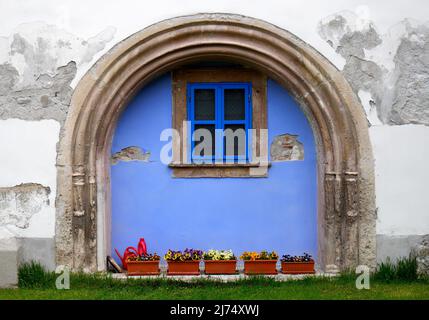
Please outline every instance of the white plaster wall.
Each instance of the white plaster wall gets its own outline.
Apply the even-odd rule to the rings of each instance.
[[[29,227],[24,229],[11,225],[0,227],[0,238],[15,236],[30,237],[44,237],[49,238],[54,236],[55,232],[55,207],[56,185],[56,145],[59,139],[60,124],[55,120],[27,121],[15,119],[9,119],[0,121],[0,187],[11,187],[24,183],[38,183],[50,188],[51,192],[49,198],[49,206],[43,207],[41,211],[33,215],[29,222]]]
[[[429,233],[429,189],[428,185],[429,177],[429,127],[420,125],[404,125],[400,126],[374,126],[369,129],[375,155],[376,183],[376,201],[378,209],[377,234],[396,235],[419,235]]]
[[[345,60],[339,55],[318,35],[317,26],[322,18],[344,10],[355,12],[361,20],[372,20],[381,34],[388,33],[391,27],[406,17],[423,21],[428,20],[429,6],[427,0],[382,0],[365,2],[358,0],[332,0],[328,1],[312,0],[301,1],[251,0],[228,0],[206,1],[184,0],[180,1],[168,0],[151,1],[131,0],[113,1],[95,0],[78,3],[72,0],[35,0],[29,1],[1,0],[0,5],[0,36],[5,41],[0,41],[0,61],[7,59],[8,46],[4,39],[9,38],[20,24],[39,21],[54,25],[83,39],[90,39],[109,26],[116,28],[116,32],[106,46],[95,54],[91,62],[79,64],[77,75],[72,83],[73,87],[95,61],[116,43],[132,34],[153,23],[176,16],[204,12],[225,12],[247,15],[265,20],[290,31],[317,49],[341,70]],[[369,128],[376,161],[376,189],[378,212],[377,232],[381,234],[418,234],[429,233],[429,196],[427,187],[429,155],[429,128],[415,125],[397,126],[381,125],[373,111],[368,115],[374,127]],[[30,228],[24,232],[51,237],[54,231],[54,200],[56,179],[55,162],[55,145],[58,140],[59,124],[52,120],[33,122],[17,120],[0,121],[0,186],[10,186],[25,182],[37,182],[51,187],[51,204],[48,213],[34,217]],[[387,66],[392,60],[385,53],[374,51],[372,59]],[[371,107],[364,105],[369,113]],[[73,58],[73,54],[69,52],[68,57]]]
[[[37,21],[42,21],[57,26],[86,39],[97,34],[108,26],[114,26],[117,30],[114,39],[107,45],[105,49],[96,55],[95,60],[99,57],[116,43],[134,33],[153,23],[176,16],[207,12],[220,12],[240,14],[262,19],[272,23],[290,31],[316,48],[339,68],[343,67],[344,59],[335,53],[332,49],[317,33],[317,23],[323,18],[339,11],[348,10],[356,13],[363,19],[372,19],[379,28],[381,33],[385,33],[390,27],[406,17],[422,20],[427,20],[429,10],[423,10],[428,6],[426,0],[382,0],[372,1],[350,0],[337,0],[323,1],[317,0],[295,1],[271,0],[219,0],[215,1],[207,0],[161,0],[155,1],[125,0],[119,1],[95,0],[87,1],[82,5],[73,0],[35,0],[29,1],[1,0],[0,5],[0,36],[6,36],[12,33],[19,24]],[[90,64],[78,70],[78,74],[73,84],[79,79],[90,66]]]

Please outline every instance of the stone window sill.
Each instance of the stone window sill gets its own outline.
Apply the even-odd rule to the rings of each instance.
[[[190,164],[182,163],[170,163],[168,166],[172,168],[230,168],[239,167],[248,168],[252,168],[261,167],[260,163],[200,163],[202,164],[194,163],[188,163]],[[267,166],[269,167],[271,166],[271,162],[268,162]]]
[[[168,166],[173,169],[173,177],[178,178],[243,178],[247,177],[252,178],[262,178],[268,176],[268,168],[272,165],[268,162],[266,166],[262,166],[258,163],[204,163],[200,164],[192,163],[188,164],[182,163],[170,163]]]

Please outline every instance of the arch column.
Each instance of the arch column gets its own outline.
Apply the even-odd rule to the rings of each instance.
[[[338,70],[313,48],[288,32],[263,21],[243,16],[220,14],[201,14],[175,18],[157,23],[131,36],[114,47],[97,62],[78,83],[73,95],[58,158],[58,180],[56,233],[57,263],[91,271],[104,268],[105,255],[110,252],[110,152],[113,133],[120,113],[137,91],[155,77],[180,65],[206,60],[223,60],[241,63],[263,72],[280,83],[295,96],[310,122],[316,137],[318,151],[318,231],[319,263],[325,270],[332,271],[352,267],[358,264],[375,265],[375,206],[373,161],[366,118],[362,108],[347,82]]]

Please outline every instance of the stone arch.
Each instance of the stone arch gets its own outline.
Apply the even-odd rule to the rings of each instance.
[[[121,111],[138,90],[156,76],[181,65],[206,60],[222,60],[238,62],[259,70],[276,80],[292,93],[309,119],[316,137],[318,152],[318,222],[319,264],[327,271],[336,271],[360,264],[365,264],[373,267],[375,263],[375,206],[373,160],[366,118],[362,107],[342,74],[325,58],[314,49],[290,33],[264,21],[248,17],[226,14],[200,14],[165,20],[136,33],[115,46],[96,63],[79,82],[74,92],[65,125],[58,158],[58,179],[56,241],[56,264],[70,265],[73,269],[82,269],[92,271],[105,269],[105,257],[110,248],[108,242],[110,209],[110,148],[114,129]]]

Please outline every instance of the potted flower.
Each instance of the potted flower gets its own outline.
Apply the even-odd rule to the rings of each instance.
[[[147,248],[146,243],[144,238],[140,238],[137,248],[135,247],[130,246],[126,248],[122,256],[116,248],[115,247],[115,251],[122,263],[123,268],[127,271],[127,261],[129,257],[135,256],[146,255],[147,253]]]
[[[137,248],[131,246],[127,247],[122,256],[116,248],[115,250],[122,263],[123,269],[127,271],[128,275],[159,275],[160,273],[159,265],[160,257],[156,253],[152,254],[147,254],[147,248],[146,243],[144,238],[140,238],[138,243]]]
[[[204,252],[203,256],[205,264],[205,274],[236,274],[236,258],[232,251],[233,250],[212,250],[214,249]]]
[[[260,253],[254,252],[244,252],[240,257],[244,262],[244,274],[277,274],[276,264],[278,259],[277,253],[273,251],[274,252],[269,253],[266,251],[261,251]]]
[[[149,254],[137,255],[131,256],[127,258],[127,269],[128,275],[159,275],[160,271],[159,266],[160,256],[155,253],[153,254]]]
[[[202,258],[203,252],[200,250],[190,249],[186,249],[183,251],[178,251],[168,250],[164,257],[168,264],[167,275],[200,275],[199,266],[200,261]]]
[[[314,261],[311,255],[305,253],[301,256],[283,255],[281,259],[281,272],[285,274],[315,274],[314,265]]]

